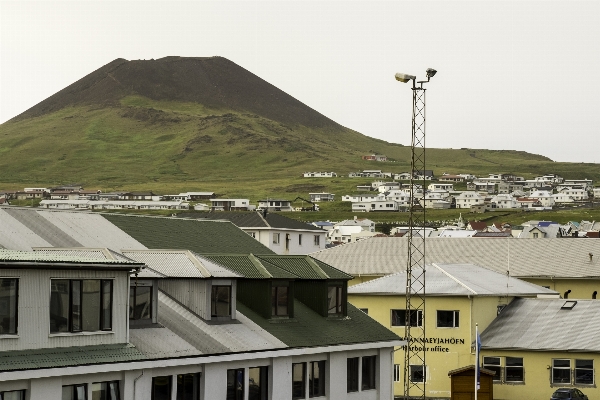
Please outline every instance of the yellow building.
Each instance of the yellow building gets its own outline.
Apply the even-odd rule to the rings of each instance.
[[[426,369],[424,375],[421,366],[410,366],[410,379],[414,382],[421,382],[424,378],[426,395],[430,399],[450,398],[450,379],[447,372],[475,363],[472,347],[477,322],[480,332],[493,322],[503,308],[510,304],[513,299],[524,297],[559,297],[557,292],[521,280],[497,273],[471,264],[439,265],[433,264],[427,267],[425,281],[426,302],[424,310],[417,311],[410,325],[422,327],[425,323],[425,343],[412,343],[411,345],[425,347]],[[348,292],[349,301],[400,336],[404,337],[405,325],[406,300],[405,296],[406,274],[401,272],[349,287]],[[400,348],[395,354],[394,369],[394,392],[397,396],[403,394],[403,352]]]
[[[596,386],[595,371],[600,362],[600,302],[592,300],[536,299],[516,299],[480,334],[482,346],[481,354],[484,368],[496,370],[494,390],[495,399],[501,400],[524,399],[549,399],[554,390],[560,387],[575,388],[581,390],[591,400],[600,400],[600,389]]]

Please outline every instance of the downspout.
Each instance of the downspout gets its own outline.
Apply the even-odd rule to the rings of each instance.
[[[470,301],[470,343],[473,343],[473,333],[472,328],[474,315],[473,317],[473,296],[472,298],[470,294],[467,294],[468,298]],[[472,347],[469,348],[472,349]]]
[[[139,379],[144,375],[144,371],[143,369],[141,375],[134,379],[133,386],[133,400],[137,399],[136,398],[135,393],[136,395],[136,384],[138,380]]]

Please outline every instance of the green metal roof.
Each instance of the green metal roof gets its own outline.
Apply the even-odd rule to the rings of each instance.
[[[14,262],[25,263],[49,263],[47,264],[59,263],[90,264],[124,265],[129,268],[136,265],[143,265],[143,263],[131,260],[116,260],[95,258],[70,256],[59,254],[52,254],[29,251],[25,251],[0,249],[0,263],[10,263]]]
[[[244,315],[248,317],[262,328],[290,347],[308,347],[349,344],[371,342],[393,341],[402,340],[397,335],[367,315],[348,303],[348,318],[329,318],[321,316],[299,301],[294,300],[294,318],[290,320],[272,320],[263,318],[238,301],[236,308]]]
[[[289,255],[287,256],[257,256],[263,264],[269,264],[277,267],[296,275],[297,278],[306,279],[317,279],[319,280],[328,278],[326,274],[315,264],[309,256],[293,256]]]
[[[230,222],[218,221],[204,221],[188,219],[159,217],[135,216],[106,213],[103,217],[148,248],[153,249],[187,249],[202,255],[211,253],[234,254],[275,254],[269,249]]]
[[[0,371],[9,371],[64,367],[78,366],[144,360],[149,359],[131,344],[83,346],[61,348],[26,350],[0,352]]]

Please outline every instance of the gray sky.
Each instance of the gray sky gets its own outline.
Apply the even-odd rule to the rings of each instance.
[[[410,145],[411,107],[411,86],[394,81],[394,72],[403,72],[423,77],[427,67],[439,70],[427,87],[427,147],[512,149],[545,155],[556,161],[600,162],[600,2],[448,1],[202,1],[178,2],[6,1],[0,1],[0,123],[10,119],[101,66],[119,57],[131,60],[158,58],[169,55],[226,57],[337,122],[366,135],[397,143]]]

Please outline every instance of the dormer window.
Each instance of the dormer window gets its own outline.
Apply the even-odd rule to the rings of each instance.
[[[112,300],[113,284],[112,280],[79,280],[51,279],[50,317],[50,333],[93,331],[112,330]]]
[[[227,317],[231,317],[231,286],[212,286],[211,293],[211,318]]]
[[[272,305],[272,317],[285,317],[289,316],[288,300],[288,296],[289,290],[288,286],[273,286],[272,289],[271,299]]]
[[[343,314],[343,288],[342,284],[337,284],[335,285],[330,285],[328,288],[328,313],[331,317],[331,315],[339,315]]]

